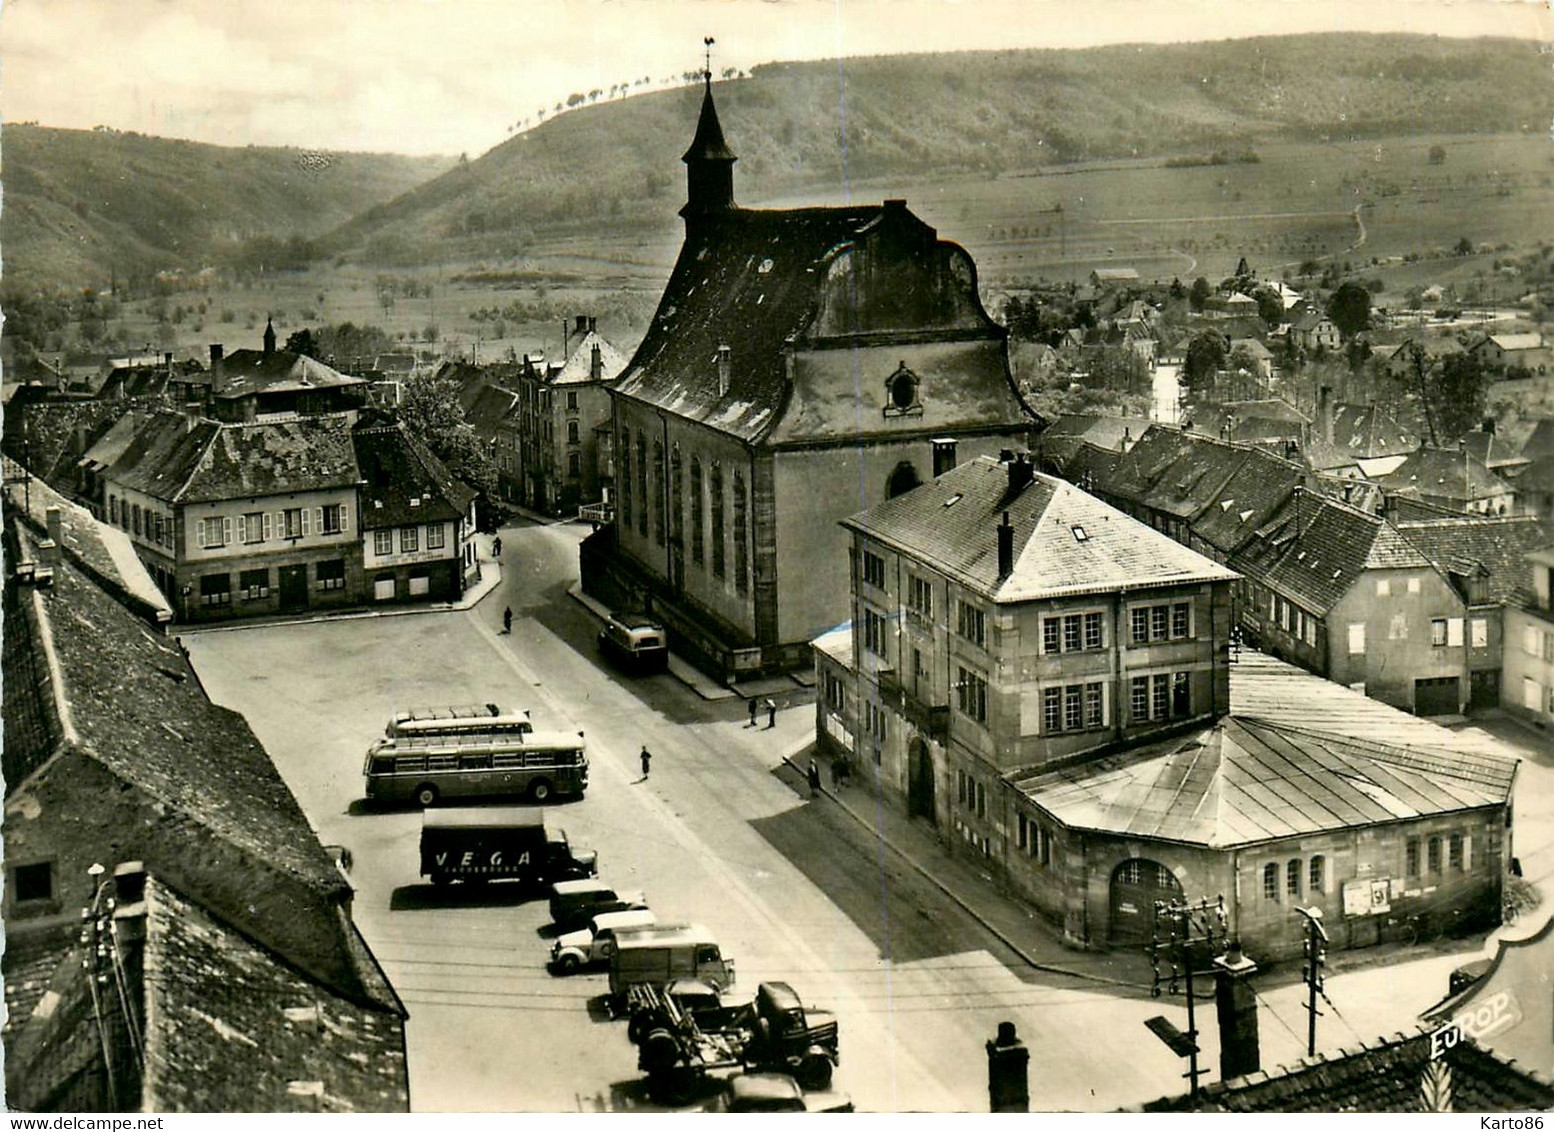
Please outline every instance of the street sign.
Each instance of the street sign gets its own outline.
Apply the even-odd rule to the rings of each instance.
[[[1146,1027],[1153,1033],[1178,1056],[1187,1056],[1199,1052],[1199,1047],[1192,1037],[1182,1032],[1163,1016],[1157,1016],[1145,1021]]]

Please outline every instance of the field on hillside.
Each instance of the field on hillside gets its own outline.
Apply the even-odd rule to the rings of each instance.
[[[1368,277],[1380,275],[1392,292],[1433,282],[1463,282],[1477,274],[1491,280],[1490,255],[1454,256],[1451,249],[1464,236],[1480,248],[1525,248],[1554,237],[1554,167],[1546,138],[1458,137],[1260,146],[1258,162],[1166,168],[1157,161],[1098,165],[1051,172],[919,184],[873,182],[791,197],[755,199],[735,188],[742,203],[754,208],[905,198],[919,216],[973,253],[985,291],[1049,280],[1080,280],[1098,266],[1135,266],[1143,278],[1223,278],[1243,254],[1264,277],[1292,274],[1303,261],[1346,260]],[[306,272],[276,274],[250,287],[209,292],[204,316],[172,327],[181,351],[224,339],[228,348],[256,344],[267,314],[274,314],[281,338],[297,327],[347,321],[377,325],[425,350],[491,359],[537,349],[560,350],[560,319],[578,313],[598,316],[601,332],[628,351],[641,338],[678,248],[683,227],[668,205],[663,215],[551,233],[518,256],[485,255],[478,241],[467,245],[471,263],[379,272],[355,266],[319,266]],[[121,321],[132,341],[157,342],[157,328],[142,304],[132,304]],[[432,293],[380,301],[378,283],[381,277],[414,281]],[[1441,145],[1446,159],[1430,164],[1431,146]],[[1512,281],[1502,284],[1500,298],[1514,298]]]

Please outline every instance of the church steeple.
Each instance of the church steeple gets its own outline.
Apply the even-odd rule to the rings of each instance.
[[[689,224],[693,217],[704,217],[734,208],[732,166],[738,159],[726,144],[716,110],[711,89],[710,63],[704,72],[705,90],[695,136],[681,160],[687,165],[688,199],[680,214]]]
[[[268,356],[273,355],[276,350],[276,334],[274,329],[272,319],[267,318],[267,325],[263,337],[263,355]]]

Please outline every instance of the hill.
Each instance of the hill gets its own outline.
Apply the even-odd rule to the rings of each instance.
[[[195,268],[244,252],[245,241],[315,238],[374,204],[395,197],[449,167],[449,159],[256,147],[233,148],[105,130],[73,130],[9,123],[4,126],[4,208],[0,215],[0,248],[7,280],[28,286],[104,282],[177,266]]]
[[[1443,134],[1536,132],[1550,119],[1551,76],[1535,42],[1511,40],[1453,40],[1422,36],[1329,34],[1174,45],[882,57],[758,66],[749,78],[715,84],[720,116],[737,154],[736,194],[746,204],[862,181],[986,178],[1102,159],[1201,154],[1203,162],[1230,160],[1266,143]],[[683,179],[677,159],[689,136],[701,91],[694,86],[571,110],[350,221],[327,238],[331,249],[376,265],[397,265],[522,255],[537,237],[664,223],[681,201]]]

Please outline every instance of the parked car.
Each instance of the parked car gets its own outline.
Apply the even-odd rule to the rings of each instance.
[[[618,891],[608,883],[595,877],[578,879],[559,881],[552,885],[549,909],[551,918],[559,934],[570,932],[584,925],[592,917],[601,913],[643,909],[647,907],[642,891]]]
[[[711,1112],[855,1112],[853,1101],[845,1094],[829,1090],[806,1092],[787,1074],[767,1072],[737,1074],[727,1079],[708,1107]]]
[[[655,925],[657,920],[653,911],[644,908],[595,914],[585,927],[562,935],[554,941],[551,956],[551,968],[558,974],[572,974],[586,967],[607,963],[617,947],[617,935]]]
[[[642,615],[633,613],[614,613],[609,616],[598,637],[600,650],[626,667],[641,671],[661,671],[667,667],[668,655],[667,636],[662,625]]]

